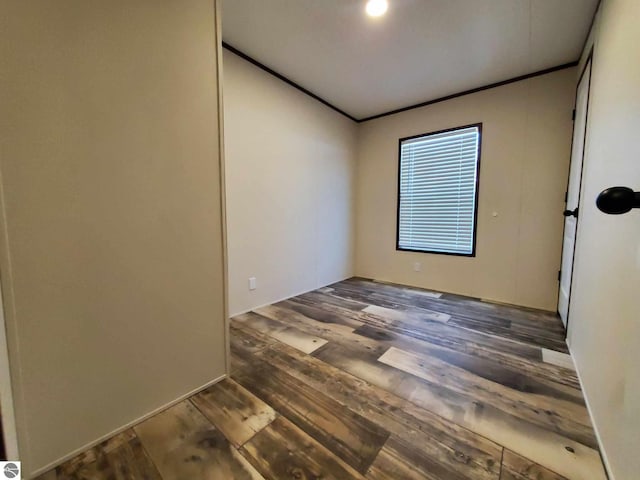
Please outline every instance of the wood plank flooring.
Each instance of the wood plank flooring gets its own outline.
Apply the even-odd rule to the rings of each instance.
[[[226,379],[72,459],[41,479],[209,479],[286,480],[290,479],[451,480],[602,480],[606,478],[576,373],[566,347],[562,325],[555,314],[454,295],[352,278],[233,318],[231,324],[231,376]]]

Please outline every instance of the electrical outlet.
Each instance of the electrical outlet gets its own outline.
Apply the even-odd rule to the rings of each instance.
[[[416,272],[420,272],[421,270],[421,263],[419,262],[415,262],[413,265],[413,270]]]
[[[249,290],[254,290],[257,288],[257,284],[256,277],[250,277],[248,280],[249,286]]]

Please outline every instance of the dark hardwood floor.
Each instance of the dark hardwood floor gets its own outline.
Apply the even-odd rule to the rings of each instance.
[[[50,480],[75,479],[313,479],[546,480],[599,480],[606,479],[582,393],[565,343],[563,327],[555,314],[354,278],[234,317],[231,323],[232,371],[230,377],[99,445],[41,477]]]

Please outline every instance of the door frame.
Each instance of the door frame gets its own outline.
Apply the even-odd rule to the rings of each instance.
[[[594,46],[592,46],[586,59],[577,81],[574,99],[574,114],[577,104],[579,87],[587,71],[587,66],[589,71],[589,77],[586,106],[582,154],[580,160],[581,165],[578,186],[578,207],[580,206],[582,198],[582,190],[586,144],[588,129],[589,111],[594,52]],[[570,322],[571,300],[574,280],[575,266],[575,255],[578,238],[578,227],[582,210],[583,209],[579,209],[576,219],[576,230],[574,240],[574,246],[572,254],[572,265],[567,307],[567,314],[565,332],[565,340],[568,336],[569,326]],[[571,139],[570,158],[569,170],[567,177],[565,199],[565,209],[568,201],[567,197],[570,179],[575,130],[575,117],[574,115]],[[562,245],[560,264],[560,273],[562,269],[562,262],[564,251],[564,235],[566,227],[566,221],[563,220]],[[558,283],[558,304],[560,299],[561,279],[559,274]]]
[[[11,364],[9,356],[8,342],[5,321],[2,285],[0,285],[0,392],[0,407],[2,418],[2,427],[0,434],[4,436],[4,443],[7,460],[11,460],[20,461],[18,446],[17,429],[14,403],[14,392],[12,387],[11,374]]]

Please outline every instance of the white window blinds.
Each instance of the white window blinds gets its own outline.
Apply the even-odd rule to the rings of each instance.
[[[475,255],[475,217],[480,137],[480,125],[476,125],[407,139],[400,140],[399,204],[397,249],[468,255]]]

